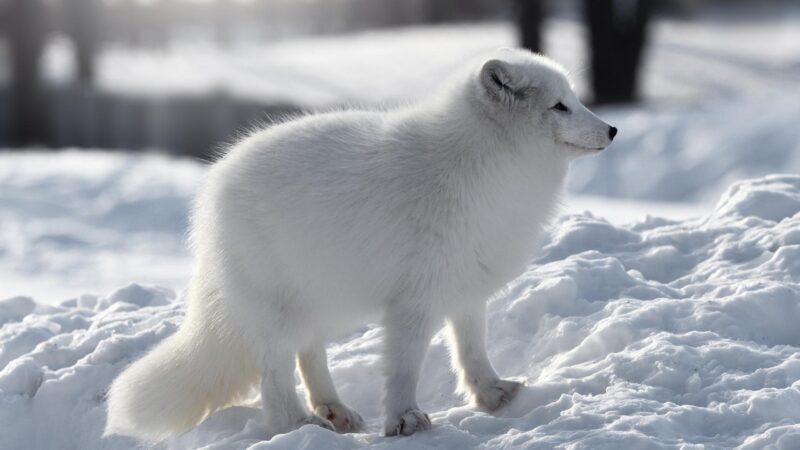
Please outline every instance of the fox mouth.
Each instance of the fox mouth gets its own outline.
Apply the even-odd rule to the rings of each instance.
[[[570,147],[581,150],[588,151],[600,151],[604,150],[607,146],[596,147],[584,146],[567,142],[563,143]]]

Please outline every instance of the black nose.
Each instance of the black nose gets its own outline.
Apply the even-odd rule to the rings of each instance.
[[[616,127],[610,126],[609,129],[609,133],[608,131],[609,137],[612,141],[617,134],[617,130],[618,131]]]

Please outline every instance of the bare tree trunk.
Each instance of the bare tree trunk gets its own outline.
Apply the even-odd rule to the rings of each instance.
[[[541,0],[518,0],[518,26],[521,46],[535,52],[543,52],[541,36],[541,23],[543,19],[543,10]]]
[[[95,0],[72,0],[70,6],[67,10],[69,23],[67,25],[72,39],[75,45],[76,51],[77,80],[83,85],[87,86],[91,84],[94,78],[94,63],[98,37],[97,35],[98,23],[96,14],[98,6]]]
[[[39,66],[44,40],[43,8],[40,0],[11,0],[8,32],[8,37],[11,51],[12,69],[11,110],[12,114],[11,137],[12,145],[20,146],[44,143],[47,139],[47,126],[44,114]]]
[[[636,100],[639,68],[646,39],[647,25],[651,10],[652,2],[647,0],[584,0],[585,14],[590,33],[592,80],[595,103],[611,103],[630,102]]]

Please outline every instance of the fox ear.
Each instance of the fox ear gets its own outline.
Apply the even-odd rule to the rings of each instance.
[[[480,73],[480,81],[483,87],[491,99],[497,101],[502,101],[509,98],[518,99],[526,97],[527,88],[523,85],[522,81],[515,76],[513,68],[507,63],[503,61],[495,59],[491,59],[482,66]]]

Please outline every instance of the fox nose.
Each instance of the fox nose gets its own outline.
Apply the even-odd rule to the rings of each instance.
[[[616,127],[610,126],[609,129],[608,133],[610,140],[613,140],[615,136],[616,136],[618,131]]]

